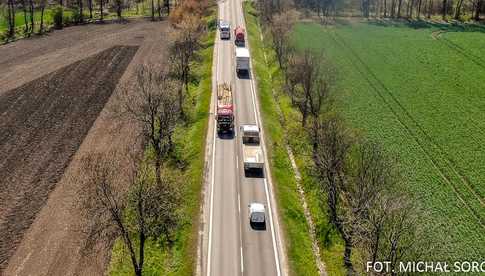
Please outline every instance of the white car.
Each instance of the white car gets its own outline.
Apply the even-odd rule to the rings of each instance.
[[[231,28],[229,23],[221,20],[219,24],[220,36],[221,39],[230,39],[231,35]]]
[[[263,204],[254,202],[248,205],[249,209],[249,217],[250,225],[254,228],[265,228],[265,207]]]

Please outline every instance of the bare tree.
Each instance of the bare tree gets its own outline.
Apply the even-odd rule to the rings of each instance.
[[[179,86],[177,82],[172,79],[167,72],[154,66],[142,65],[136,70],[136,83],[135,92],[130,89],[124,89],[120,94],[121,110],[115,111],[125,114],[130,118],[141,124],[143,138],[153,149],[155,153],[155,165],[157,182],[160,183],[160,173],[162,161],[173,148],[172,136],[175,128],[180,108],[177,104],[177,96],[176,92]]]
[[[124,171],[130,182],[132,188],[128,192],[118,189],[124,185],[120,183],[122,178],[115,172],[120,170],[120,158],[127,158],[127,156],[112,152],[106,156],[99,154],[94,154],[82,159],[82,168],[86,172],[85,183],[86,190],[84,194],[83,202],[85,219],[90,222],[90,228],[94,230],[89,232],[90,236],[88,241],[93,242],[97,239],[111,239],[115,237],[120,237],[128,252],[133,266],[134,274],[140,276],[142,275],[145,257],[145,245],[147,240],[151,239],[158,240],[161,235],[170,240],[174,229],[178,225],[177,205],[180,198],[177,188],[176,179],[164,173],[160,183],[156,183],[151,180],[149,167],[144,165],[137,166],[139,161],[135,159],[129,169]]]
[[[316,54],[307,49],[303,54],[298,54],[289,58],[288,68],[286,74],[286,87],[293,104],[297,106],[302,116],[301,123],[303,127],[306,125],[308,116],[312,115],[315,119],[320,115],[324,102],[328,97],[335,82],[336,73],[335,68],[325,57],[322,53]]]
[[[294,25],[298,19],[298,15],[297,11],[293,9],[289,9],[282,12],[278,14],[273,15],[273,20],[272,18],[270,29],[273,41],[272,45],[275,51],[276,55],[280,68],[285,69],[289,54],[291,45],[290,40],[290,36]]]
[[[182,118],[185,116],[183,106],[185,95],[189,92],[188,88],[190,76],[190,64],[194,56],[195,51],[199,46],[199,40],[203,30],[202,22],[198,16],[188,15],[183,18],[182,22],[176,25],[177,33],[170,50],[170,57],[171,71],[174,77],[184,85],[178,89],[178,103]]]
[[[349,131],[345,128],[340,120],[336,116],[332,116],[326,119],[315,120],[312,129],[313,151],[313,158],[317,172],[321,180],[320,187],[323,194],[326,194],[326,203],[329,214],[330,221],[335,227],[344,240],[345,246],[344,261],[347,268],[352,271],[352,264],[350,259],[352,247],[352,232],[348,231],[340,214],[339,209],[341,205],[340,200],[342,193],[342,189],[346,180],[345,170],[348,165],[348,154],[352,144],[352,140]]]

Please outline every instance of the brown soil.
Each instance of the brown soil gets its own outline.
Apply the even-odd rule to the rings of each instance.
[[[29,227],[40,209],[45,203],[49,194],[61,177],[70,160],[78,148],[114,90],[119,80],[136,52],[137,47],[114,47],[94,56],[75,63],[6,93],[0,97],[0,113],[2,117],[0,124],[0,150],[4,157],[0,162],[0,180],[2,188],[0,192],[0,261],[0,268],[3,268],[21,239],[25,230]]]
[[[169,29],[167,23],[138,21],[125,24],[95,25],[69,28],[40,39],[25,40],[0,47],[0,139],[0,156],[7,156],[8,160],[0,160],[0,187],[6,189],[0,191],[0,260],[3,270],[0,275],[100,275],[105,273],[110,256],[109,243],[100,242],[94,255],[86,255],[85,242],[87,235],[84,230],[77,200],[84,189],[79,179],[84,173],[80,168],[80,161],[85,155],[132,147],[136,142],[138,133],[137,126],[110,113],[117,105],[116,93],[123,87],[128,89],[133,85],[135,68],[142,63],[164,64],[166,59],[166,39]],[[139,47],[137,52],[134,47],[117,47],[109,49],[117,45],[127,45]]]

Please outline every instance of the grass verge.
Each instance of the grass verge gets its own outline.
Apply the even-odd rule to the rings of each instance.
[[[268,153],[277,196],[280,215],[283,223],[291,275],[319,275],[311,247],[311,240],[308,233],[308,227],[300,201],[295,178],[289,157],[286,150],[287,134],[293,135],[288,138],[291,142],[297,133],[303,133],[301,128],[294,124],[287,124],[283,122],[291,122],[296,111],[290,106],[288,98],[278,89],[281,85],[281,74],[271,48],[267,47],[260,37],[262,31],[258,22],[257,12],[251,3],[245,1],[244,8],[248,37],[251,47],[253,66],[258,87],[263,124],[267,137]],[[302,151],[292,146],[301,146],[290,143],[294,151],[297,164],[301,171],[306,195],[318,232],[327,233],[325,242],[320,242],[321,252],[329,275],[343,275],[341,252],[342,248],[340,240],[330,229],[325,215],[318,206],[318,199],[314,189],[309,189],[314,186],[313,179],[309,174],[310,168],[307,167],[305,157],[308,150]],[[283,121],[280,117],[279,108],[282,112]]]
[[[177,232],[176,239],[173,247],[170,251],[160,246],[159,242],[150,240],[147,244],[145,253],[146,261],[144,268],[144,275],[193,275],[194,271],[197,245],[197,235],[202,184],[203,184],[206,136],[208,124],[208,117],[211,95],[211,80],[212,58],[215,34],[215,10],[211,9],[211,15],[205,18],[210,30],[202,42],[202,48],[197,52],[198,59],[192,66],[193,78],[190,88],[189,102],[195,103],[191,107],[189,123],[178,127],[174,137],[176,159],[183,164],[182,177],[186,181],[182,191],[183,199],[181,206],[182,219],[180,228]],[[113,248],[111,262],[109,269],[109,275],[133,275],[132,267],[127,253],[121,241],[117,241]],[[178,170],[174,164],[174,169]],[[147,155],[151,154],[147,151]]]

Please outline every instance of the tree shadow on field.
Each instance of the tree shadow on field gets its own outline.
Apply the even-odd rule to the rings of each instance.
[[[384,27],[395,27],[419,29],[435,29],[440,30],[444,32],[476,32],[485,33],[485,25],[478,23],[465,23],[456,21],[448,22],[444,22],[425,20],[420,19],[418,20],[396,19],[372,19],[367,21],[367,24],[375,26]]]

